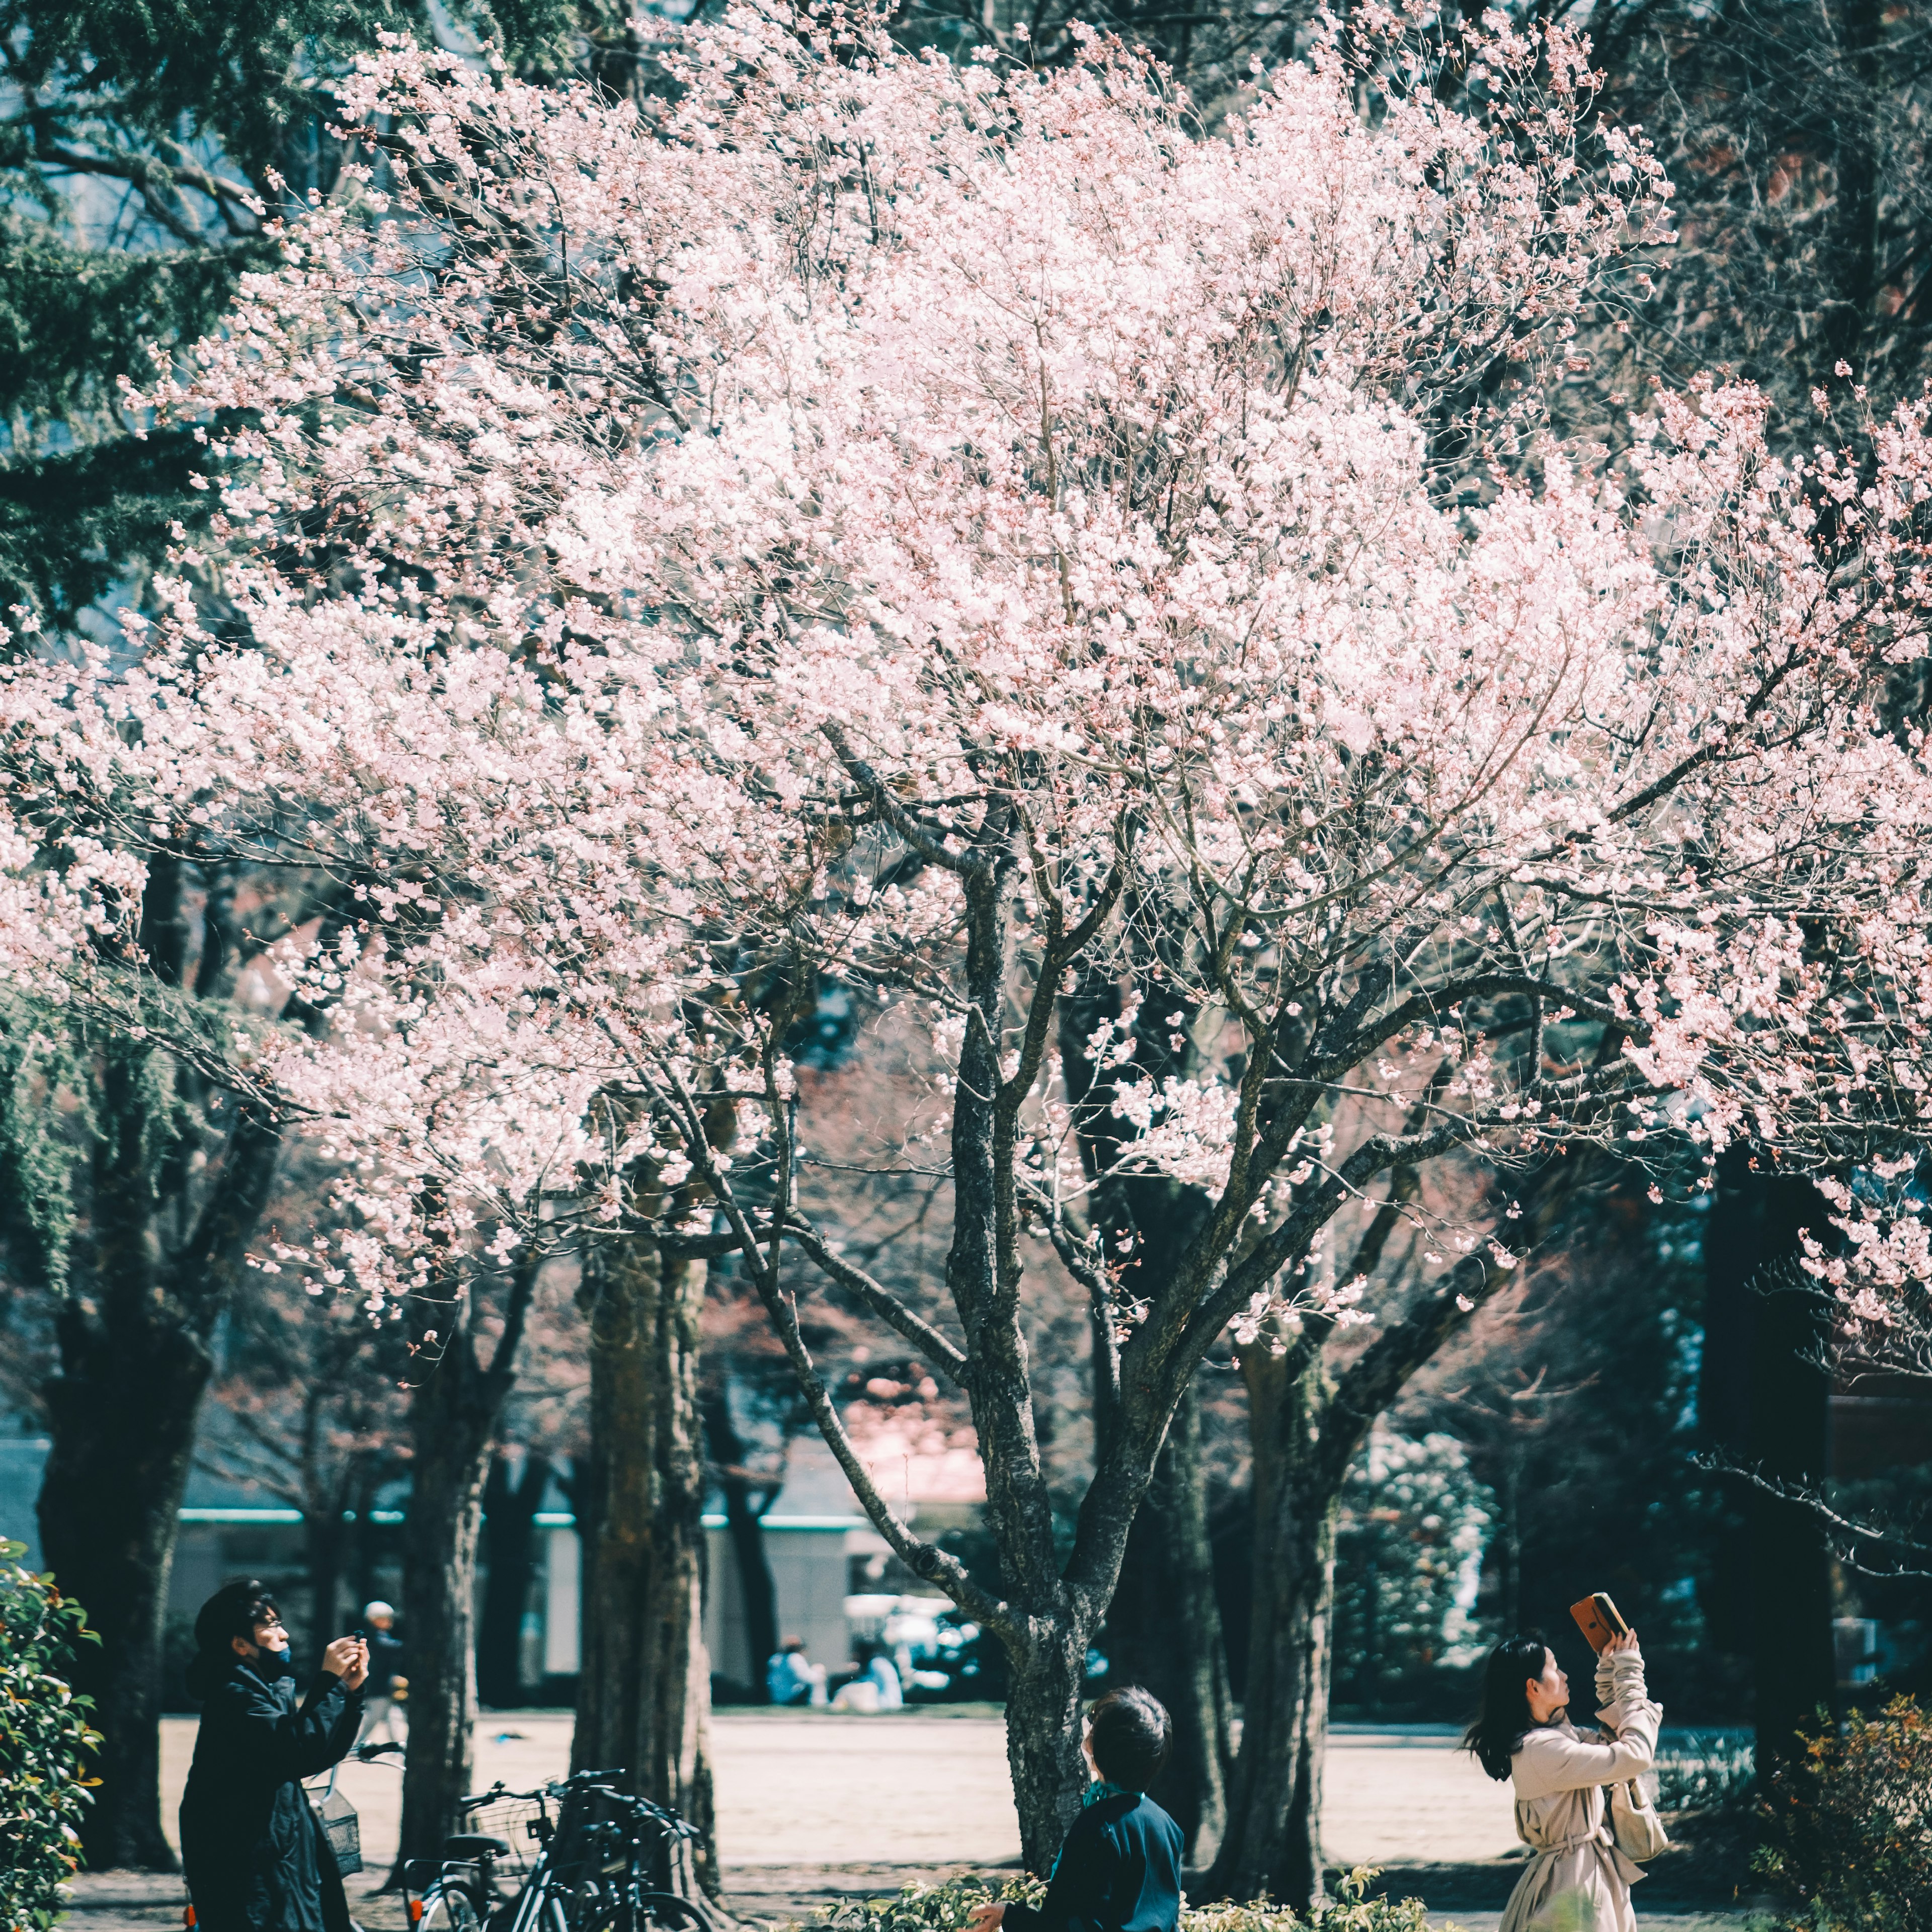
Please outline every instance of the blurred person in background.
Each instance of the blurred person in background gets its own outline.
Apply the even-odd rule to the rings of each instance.
[[[403,1673],[404,1646],[394,1634],[395,1612],[389,1604],[378,1599],[364,1606],[362,1627],[358,1633],[367,1643],[369,1655],[368,1680],[365,1699],[365,1717],[358,1744],[370,1741],[380,1728],[388,1742],[404,1742],[396,1732],[396,1706],[406,1696],[407,1678]]]
[[[769,1700],[774,1706],[788,1706],[824,1703],[826,1697],[824,1667],[812,1664],[807,1660],[804,1641],[794,1635],[784,1638],[780,1649],[770,1658],[766,1665],[766,1685]]]

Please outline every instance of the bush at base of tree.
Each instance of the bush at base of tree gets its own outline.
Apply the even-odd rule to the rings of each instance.
[[[0,1924],[8,1932],[51,1926],[57,1914],[57,1889],[79,1864],[77,1824],[86,1804],[91,1782],[82,1754],[93,1750],[97,1736],[85,1720],[91,1702],[73,1693],[64,1673],[76,1642],[92,1639],[81,1607],[20,1565],[25,1544],[0,1540],[0,1839],[7,1852],[0,1870]]]
[[[1767,1840],[1754,1865],[1780,1900],[1779,1932],[1932,1932],[1932,1714],[1902,1696],[1874,1718],[1852,1711],[1841,1730],[1808,1739],[1802,1756],[1773,1774],[1764,1811]]]
[[[1193,1905],[1183,1900],[1178,1932],[1427,1932],[1426,1908],[1420,1900],[1368,1896],[1378,1868],[1360,1866],[1339,1879],[1335,1896],[1318,1904],[1306,1918],[1271,1900]],[[1042,1880],[1023,1874],[996,1881],[975,1875],[963,1875],[937,1886],[908,1885],[893,1896],[853,1898],[818,1910],[808,1928],[793,1924],[788,1932],[963,1932],[974,1909],[988,1901],[1040,1903],[1046,1889]]]

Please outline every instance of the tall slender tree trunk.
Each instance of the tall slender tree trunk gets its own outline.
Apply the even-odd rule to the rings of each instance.
[[[1103,1637],[1114,1684],[1138,1684],[1161,1699],[1174,1721],[1174,1750],[1150,1793],[1182,1827],[1191,1862],[1210,1864],[1226,1826],[1227,1780],[1232,1768],[1232,1700],[1208,1526],[1198,1400],[1191,1387],[1175,1412],[1149,1491],[1133,1522]]]
[[[1228,1824],[1209,1883],[1212,1895],[1246,1899],[1266,1894],[1303,1910],[1323,1894],[1320,1810],[1330,1676],[1334,1533],[1340,1486],[1333,1456],[1318,1454],[1330,1401],[1320,1362],[1271,1354],[1264,1342],[1242,1352],[1242,1370],[1250,1393],[1254,1476],[1254,1591],[1241,1745],[1231,1785]]]
[[[499,1455],[492,1463],[484,1492],[484,1550],[487,1567],[477,1654],[478,1694],[483,1702],[502,1708],[520,1702],[524,1690],[522,1674],[522,1634],[535,1550],[535,1519],[550,1482],[553,1467],[549,1458],[534,1450],[526,1450],[520,1480],[512,1481],[508,1460]]]
[[[764,1668],[779,1643],[776,1585],[764,1541],[761,1517],[770,1503],[773,1485],[746,1467],[746,1448],[731,1412],[729,1383],[722,1376],[704,1392],[702,1406],[706,1438],[713,1469],[724,1500],[727,1530],[741,1602],[750,1662],[749,1688],[754,1703],[769,1701]],[[712,1588],[723,1588],[722,1579],[712,1579]]]
[[[695,1871],[709,1894],[718,1895],[715,1811],[709,1750],[710,1665],[703,1635],[704,1466],[698,1404],[698,1318],[706,1278],[701,1263],[665,1261],[652,1242],[633,1240],[608,1243],[586,1258],[580,1298],[590,1328],[590,1452],[585,1474],[594,1532],[584,1550],[584,1643],[572,1754],[572,1768],[621,1771],[628,1788],[677,1811],[704,1834],[693,1852]]]
[[[309,1586],[310,1651],[316,1654],[343,1630],[340,1600],[351,1526],[345,1520],[345,1504],[340,1498],[304,1512],[304,1537]]]
[[[527,1258],[517,1263],[508,1292],[502,1328],[487,1367],[477,1353],[474,1300],[466,1290],[430,1312],[417,1309],[416,1324],[436,1328],[438,1354],[424,1363],[411,1399],[412,1470],[404,1565],[403,1638],[406,1648],[409,1719],[399,1852],[392,1884],[408,1860],[439,1856],[444,1839],[458,1827],[458,1801],[472,1786],[473,1734],[478,1713],[476,1665],[476,1570],[482,1494],[497,1425],[512,1387],[538,1264]]]
[[[1700,1412],[1712,1448],[1742,1469],[1803,1491],[1816,1491],[1828,1476],[1829,1379],[1822,1363],[1830,1318],[1823,1301],[1797,1267],[1799,1228],[1826,1228],[1826,1205],[1802,1178],[1753,1170],[1750,1150],[1740,1148],[1724,1160],[1705,1238],[1707,1296]],[[1738,1484],[1742,1522],[1720,1547],[1720,1606],[1726,1636],[1753,1658],[1758,1763],[1766,1766],[1793,1753],[1799,1728],[1814,1728],[1820,1708],[1829,1711],[1835,1701],[1829,1547],[1820,1522],[1805,1504],[1767,1493],[1746,1480]]]

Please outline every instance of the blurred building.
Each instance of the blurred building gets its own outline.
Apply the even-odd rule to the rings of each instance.
[[[812,1659],[836,1673],[851,1664],[855,1639],[910,1630],[950,1606],[901,1567],[863,1514],[830,1452],[816,1436],[792,1444],[784,1489],[760,1520],[780,1631],[803,1638]],[[223,1479],[198,1466],[190,1475],[170,1580],[168,1610],[172,1665],[184,1669],[195,1610],[226,1579],[242,1573],[260,1576],[284,1598],[299,1646],[316,1640],[305,1629],[309,1597],[303,1514],[248,1484]],[[564,1490],[553,1478],[535,1516],[519,1666],[524,1696],[543,1702],[568,1702],[579,1666],[581,1560],[576,1521]],[[984,1484],[976,1454],[957,1449],[921,1452],[890,1436],[867,1446],[890,1501],[927,1534],[976,1522]],[[749,1654],[741,1580],[722,1510],[705,1515],[708,1544],[706,1640],[721,1690],[738,1692],[763,1682],[765,1660]],[[377,1596],[400,1604],[407,1486],[399,1481],[384,1490],[359,1522],[352,1512],[343,1604]],[[29,1568],[40,1565],[35,1506],[49,1446],[44,1437],[0,1438],[0,1536],[26,1543]]]

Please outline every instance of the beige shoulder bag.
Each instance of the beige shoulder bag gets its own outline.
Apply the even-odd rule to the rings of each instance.
[[[1613,1784],[1606,1788],[1612,1839],[1617,1850],[1636,1863],[1647,1862],[1657,1856],[1670,1844],[1655,1808],[1656,1780],[1654,1772]]]

